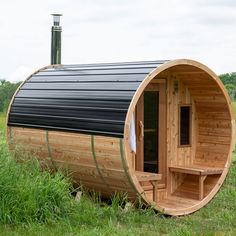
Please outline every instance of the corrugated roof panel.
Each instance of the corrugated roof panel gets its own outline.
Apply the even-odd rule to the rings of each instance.
[[[150,72],[167,61],[149,61],[147,62],[104,63],[94,64],[66,65],[56,66],[42,70],[32,75],[23,85],[15,97],[9,115],[8,125],[18,126],[78,132],[85,133],[123,137],[124,124],[128,108],[134,94],[140,84]]]
[[[94,82],[141,82],[143,79],[143,74],[130,74],[128,75],[124,74],[120,75],[115,74],[113,75],[68,75],[64,76],[50,75],[50,80],[48,80],[48,76],[42,76],[33,75],[29,82],[27,83],[33,83],[44,82],[51,83],[58,82],[62,82],[66,80],[67,83],[72,82],[91,82],[91,80]]]
[[[64,82],[46,83],[48,82],[32,83],[25,83],[23,88],[20,90],[51,90],[56,91],[54,90],[61,91],[59,90],[79,91],[135,91],[137,87],[140,83],[138,82],[102,82],[104,83],[98,82],[93,82],[92,84],[90,80],[90,82],[82,83],[78,82],[70,83],[63,81]]]

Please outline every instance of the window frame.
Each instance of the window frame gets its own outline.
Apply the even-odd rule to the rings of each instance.
[[[185,147],[191,147],[192,145],[192,105],[190,104],[179,104],[178,111],[178,147],[182,148]],[[189,143],[187,144],[181,144],[181,108],[183,107],[189,107]]]

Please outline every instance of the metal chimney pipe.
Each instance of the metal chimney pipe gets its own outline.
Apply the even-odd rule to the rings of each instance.
[[[61,64],[61,36],[62,28],[60,25],[60,16],[62,16],[62,14],[52,14],[53,18],[53,25],[51,31],[51,64]]]

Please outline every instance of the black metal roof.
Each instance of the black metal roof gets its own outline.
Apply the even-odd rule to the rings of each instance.
[[[11,107],[9,115],[8,125],[59,130],[70,131],[74,131],[84,133],[107,135],[119,137],[123,137],[124,124],[129,105],[135,92],[140,84],[151,71],[168,61],[147,61],[145,62],[107,63],[71,65],[62,65],[42,70],[34,74],[25,82],[16,95]]]

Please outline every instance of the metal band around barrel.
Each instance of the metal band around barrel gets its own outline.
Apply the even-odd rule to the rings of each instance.
[[[95,149],[94,144],[94,137],[95,136],[91,135],[91,144],[92,154],[96,168],[99,175],[102,181],[105,185],[110,193],[112,193],[112,191],[110,187],[103,176],[99,168],[98,163],[96,157]]]
[[[56,167],[51,154],[51,149],[50,148],[49,141],[48,130],[46,130],[46,142],[48,151],[48,155],[51,161],[53,167],[56,171]]]
[[[132,180],[131,179],[130,174],[129,176],[128,169],[126,163],[124,159],[123,146],[123,141],[120,137],[120,155],[122,163],[123,168],[126,176],[130,185],[131,185],[131,187],[135,193],[138,193],[136,194],[140,195],[137,190]]]

